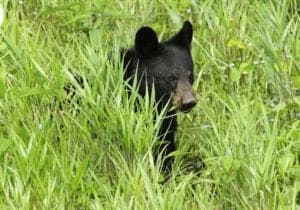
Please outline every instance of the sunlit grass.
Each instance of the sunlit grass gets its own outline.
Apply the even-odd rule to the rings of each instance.
[[[297,0],[273,1],[169,1],[80,1],[14,1],[2,0],[0,3],[5,13],[1,27],[0,60],[0,208],[5,209],[299,209],[300,169],[299,163],[300,137],[300,31],[299,23],[300,5]],[[165,184],[161,184],[163,176],[153,161],[152,151],[157,141],[156,136],[163,114],[157,116],[152,92],[143,100],[135,91],[128,97],[123,79],[119,50],[133,45],[136,30],[143,25],[153,26],[161,39],[166,38],[178,30],[185,19],[191,20],[195,29],[192,52],[195,65],[195,89],[198,101],[197,106],[188,114],[179,114],[179,129],[177,133],[178,150],[174,154],[176,158],[171,177]],[[67,96],[63,89],[68,82],[76,86],[76,95],[70,103],[64,103]],[[84,83],[84,89],[77,83],[74,74],[82,76]],[[136,100],[143,104],[136,110]],[[206,168],[200,169],[204,161]]]

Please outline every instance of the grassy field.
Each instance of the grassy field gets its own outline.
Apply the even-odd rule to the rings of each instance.
[[[5,13],[0,33],[0,209],[173,209],[300,209],[300,4],[298,0],[205,0],[199,1],[189,0],[124,0],[120,1],[108,0],[75,1],[51,0],[0,0]],[[176,158],[171,177],[164,185],[159,183],[163,177],[153,162],[152,150],[157,140],[156,135],[162,116],[153,124],[155,105],[151,96],[142,99],[135,93],[128,99],[124,90],[123,74],[119,56],[119,49],[133,45],[135,33],[139,27],[146,25],[153,27],[158,33],[160,39],[167,39],[180,28],[184,20],[191,20],[195,31],[192,46],[192,50],[195,66],[195,89],[198,101],[197,106],[189,114],[179,114],[179,130],[177,134],[178,150],[173,154]],[[70,82],[76,87],[76,96],[68,104],[64,86]],[[80,88],[75,80],[74,73],[84,77],[85,89]],[[137,99],[143,103],[140,111],[134,112],[134,103]],[[206,166],[201,171],[187,165],[200,165],[202,159]]]

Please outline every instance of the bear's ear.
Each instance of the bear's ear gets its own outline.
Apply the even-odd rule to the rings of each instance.
[[[143,57],[148,57],[154,54],[158,50],[159,46],[158,40],[157,36],[155,32],[152,28],[148,27],[141,27],[136,34],[135,41],[135,48],[140,56]]]
[[[192,25],[189,21],[185,21],[182,28],[180,30],[177,34],[168,41],[166,42],[168,43],[183,47],[184,48],[190,50],[191,48],[191,43],[193,35],[193,29]]]

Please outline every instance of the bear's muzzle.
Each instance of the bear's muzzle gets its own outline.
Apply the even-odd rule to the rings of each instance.
[[[177,84],[175,91],[171,95],[173,105],[175,105],[177,109],[178,109],[183,112],[189,112],[197,103],[194,92],[192,86],[189,81],[178,81]]]

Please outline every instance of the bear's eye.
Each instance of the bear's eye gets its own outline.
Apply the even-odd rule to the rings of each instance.
[[[191,73],[189,73],[188,77],[191,82],[193,82],[194,81],[193,74]]]
[[[173,81],[177,80],[177,77],[174,75],[169,75],[168,78],[169,81]]]

